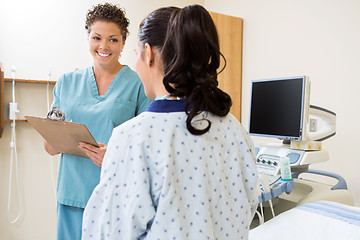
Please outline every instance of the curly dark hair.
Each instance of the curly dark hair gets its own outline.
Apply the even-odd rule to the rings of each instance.
[[[129,19],[126,18],[125,14],[125,10],[118,6],[110,3],[103,3],[105,4],[102,4],[94,5],[91,10],[90,8],[86,16],[86,20],[85,29],[86,29],[88,33],[90,33],[92,24],[96,21],[100,20],[102,21],[111,22],[117,24],[120,29],[124,41],[125,41],[129,34],[128,25],[129,27]]]
[[[203,129],[196,128],[193,123],[197,121],[195,117],[199,115],[204,111],[212,113],[218,116],[224,116],[229,113],[232,102],[230,96],[218,87],[218,70],[220,66],[220,58],[222,57],[225,65],[219,72],[219,73],[226,67],[226,60],[220,51],[218,35],[215,25],[210,15],[206,9],[199,5],[191,5],[182,9],[169,7],[156,10],[149,15],[140,25],[139,36],[139,40],[143,45],[147,43],[159,49],[164,66],[164,74],[163,83],[170,96],[174,96],[186,99],[185,113],[187,114],[186,125],[189,132],[195,135],[201,135],[210,130],[211,122],[204,116],[201,120],[207,121],[208,125]]]

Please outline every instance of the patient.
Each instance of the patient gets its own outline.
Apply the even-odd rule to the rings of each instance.
[[[146,17],[140,25],[136,64],[136,69],[144,85],[146,94],[149,98],[154,99],[145,112],[114,129],[102,166],[100,183],[95,189],[85,209],[83,224],[83,239],[247,239],[250,224],[257,205],[257,197],[255,189],[257,177],[253,144],[246,132],[234,116],[229,113],[231,102],[230,96],[218,88],[217,73],[221,56],[216,28],[208,12],[200,5],[192,5],[181,9],[170,7],[156,10]]]

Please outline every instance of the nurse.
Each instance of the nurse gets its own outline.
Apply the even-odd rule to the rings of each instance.
[[[176,239],[248,239],[249,227],[257,206],[257,196],[256,192],[257,176],[253,143],[244,129],[233,115],[229,113],[231,102],[230,96],[218,88],[217,73],[221,56],[216,28],[207,10],[197,4],[181,8],[163,8],[153,11],[140,25],[136,69],[144,85],[146,94],[149,98],[154,99],[145,112],[116,128],[110,140],[101,173],[100,183],[95,189],[85,209],[83,225],[83,239],[159,239],[163,240]]]
[[[113,129],[128,120],[138,115],[146,109],[151,100],[145,96],[143,86],[137,74],[127,66],[119,63],[119,58],[127,37],[129,21],[120,7],[106,3],[95,6],[87,12],[85,29],[88,33],[88,39],[90,52],[93,58],[93,65],[87,68],[64,74],[57,82],[54,89],[54,100],[52,106],[57,107],[65,114],[65,120],[85,124],[99,144],[99,148],[83,143],[79,146],[88,156],[88,158],[65,154],[61,154],[57,192],[57,239],[81,239],[81,228],[83,211],[94,188],[99,182],[103,157],[107,148],[107,144]],[[60,154],[45,141],[45,149],[51,155]]]

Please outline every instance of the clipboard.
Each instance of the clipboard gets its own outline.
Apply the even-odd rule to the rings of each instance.
[[[65,121],[54,120],[44,117],[25,116],[25,118],[53,148],[57,151],[63,153],[75,155],[88,158],[88,157],[79,147],[78,149],[79,142],[83,142],[91,144],[97,147],[99,147],[97,143],[86,126],[84,124]]]

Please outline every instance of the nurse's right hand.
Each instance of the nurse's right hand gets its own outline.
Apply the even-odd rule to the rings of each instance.
[[[99,167],[103,166],[102,165],[103,160],[107,147],[108,146],[102,143],[96,143],[100,146],[98,147],[96,147],[90,144],[84,143],[85,142],[80,142],[79,144],[79,148],[84,151],[93,162]]]

